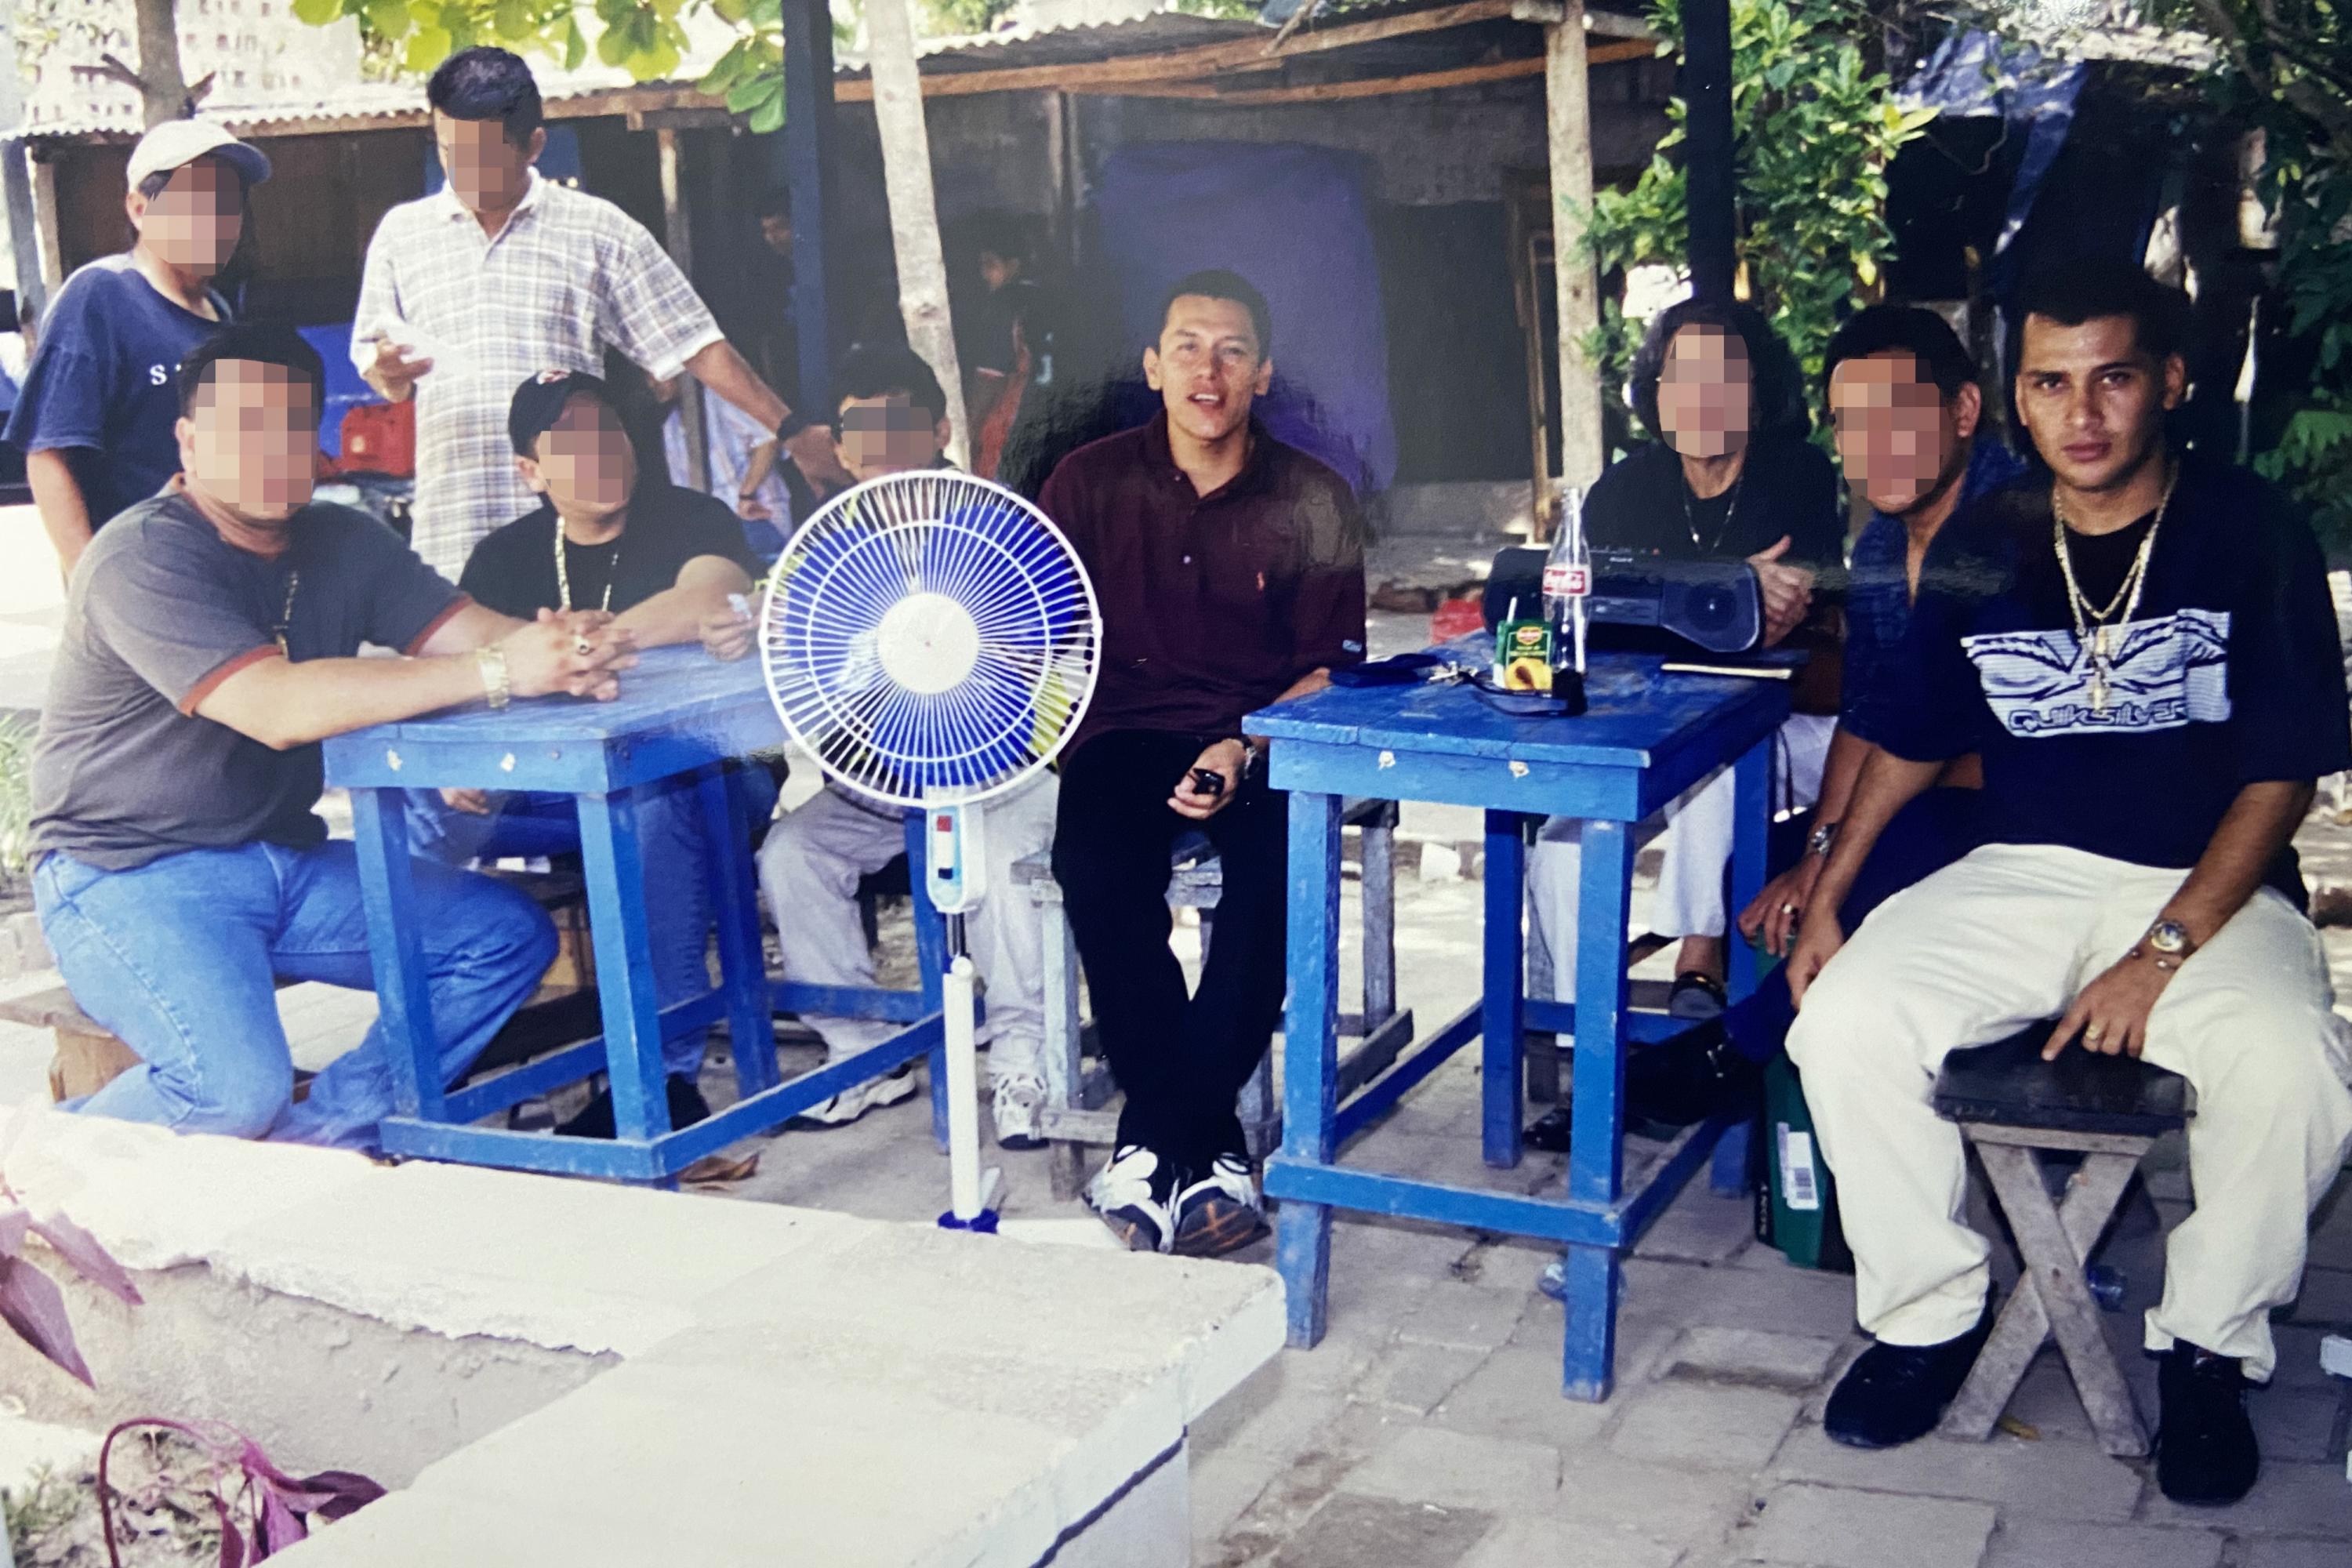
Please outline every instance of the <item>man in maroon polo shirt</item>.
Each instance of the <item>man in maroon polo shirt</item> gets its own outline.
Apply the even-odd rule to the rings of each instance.
[[[1275,439],[1249,416],[1271,382],[1271,319],[1263,295],[1235,273],[1194,273],[1171,290],[1159,339],[1142,363],[1165,408],[1150,425],[1079,448],[1055,468],[1039,499],[1082,557],[1098,595],[1106,641],[1097,692],[1065,758],[1053,863],[1085,966],[1104,1050],[1126,1097],[1115,1153],[1088,1187],[1088,1200],[1130,1247],[1204,1257],[1234,1249],[1263,1232],[1257,1192],[1235,1110],[1236,1096],[1269,1047],[1285,994],[1286,797],[1266,787],[1258,750],[1240,733],[1244,714],[1327,684],[1329,667],[1362,660],[1365,631],[1361,520],[1347,484],[1318,460]],[[1197,829],[1216,846],[1223,873],[1209,958],[1193,995],[1171,949],[1166,890],[1174,840]]]

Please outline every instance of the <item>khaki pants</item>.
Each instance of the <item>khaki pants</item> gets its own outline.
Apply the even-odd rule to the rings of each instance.
[[[758,855],[759,881],[776,923],[784,979],[818,985],[869,987],[876,984],[875,957],[866,945],[856,896],[860,878],[882,869],[906,848],[904,817],[854,803],[829,785],[775,821]],[[1043,929],[1040,913],[1011,873],[1015,861],[1045,851],[1052,842],[1058,791],[1058,777],[1045,773],[1014,791],[986,802],[987,891],[965,926],[969,949],[985,987],[986,1015],[979,1038],[990,1047],[991,1079],[1044,1075]],[[829,1062],[882,1044],[905,1026],[887,1022],[813,1016],[803,1019],[825,1043]]]
[[[1931,1109],[1932,1086],[1947,1052],[2000,1039],[2037,1020],[2053,1017],[2144,932],[2185,876],[2052,846],[1988,846],[1886,901],[1861,926],[1808,993],[1787,1047],[1801,1071],[1823,1154],[1838,1179],[1843,1225],[1857,1262],[1857,1314],[1864,1331],[1891,1344],[1935,1344],[1965,1331],[1979,1317],[1988,1287],[1988,1243],[1962,1223],[1967,1173],[1960,1131]],[[2307,1215],[2337,1175],[2352,1136],[2352,1061],[2315,931],[2281,894],[2263,889],[2176,974],[2151,1014],[2145,1058],[2188,1079],[2197,1093],[2188,1140],[2197,1208],[2168,1237],[2164,1298],[2146,1317],[2146,1346],[2163,1352],[2178,1338],[2243,1361],[2250,1378],[2266,1379],[2275,1363],[2267,1314],[2295,1296],[2305,1258]]]

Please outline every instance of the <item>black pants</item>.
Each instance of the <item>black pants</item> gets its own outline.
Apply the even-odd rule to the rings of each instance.
[[[1253,778],[1207,823],[1195,823],[1171,810],[1166,802],[1211,737],[1123,730],[1093,737],[1064,763],[1053,863],[1088,984],[1101,1044],[1126,1100],[1118,1142],[1143,1145],[1181,1170],[1200,1170],[1218,1154],[1244,1152],[1235,1098],[1268,1048],[1286,995],[1286,795]],[[1172,920],[1166,901],[1172,847],[1190,831],[1204,832],[1220,854],[1223,881],[1208,956],[1197,994],[1188,996],[1182,970],[1169,945]]]

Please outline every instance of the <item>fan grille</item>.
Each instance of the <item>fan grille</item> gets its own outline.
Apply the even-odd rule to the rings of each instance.
[[[785,727],[833,779],[883,801],[915,806],[941,799],[975,800],[1005,791],[1043,768],[1066,742],[1091,695],[1099,660],[1100,626],[1093,590],[1067,542],[1041,511],[1010,490],[961,472],[924,471],[870,480],[831,500],[794,534],[772,575],[760,641],[768,688]]]

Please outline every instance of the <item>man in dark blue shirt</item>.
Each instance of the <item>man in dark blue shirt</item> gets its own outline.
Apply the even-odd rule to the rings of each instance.
[[[1846,481],[1874,510],[1853,547],[1847,580],[1840,716],[1829,746],[1811,836],[1798,863],[1766,885],[1738,919],[1742,933],[1785,955],[1873,745],[1855,732],[1855,716],[1909,624],[1913,597],[1932,570],[1930,548],[1958,510],[2021,475],[2025,466],[1984,422],[1976,364],[1949,326],[1930,310],[1884,305],[1859,312],[1841,328],[1825,353],[1825,388]],[[1712,1019],[1630,1058],[1626,1083],[1628,1124],[1663,1135],[1752,1100],[1760,1087],[1759,1066],[1779,1053],[1794,1016],[1784,972],[1776,968],[1748,997]],[[1855,927],[1882,900],[1956,859],[1969,848],[1979,773],[1973,756],[1955,759],[1935,787],[1906,805],[1884,833],[1838,916],[1847,930]],[[1563,1105],[1528,1128],[1534,1145],[1565,1149],[1570,1113]]]
[[[129,161],[126,207],[138,238],[130,251],[89,263],[68,279],[40,325],[39,342],[4,437],[26,454],[26,476],[40,516],[68,576],[97,530],[121,510],[159,492],[181,464],[173,431],[179,414],[174,373],[184,355],[228,320],[230,307],[210,284],[234,255],[242,233],[247,190],[270,174],[267,157],[209,121],[178,120],[159,124],[141,140]]]
[[[2243,1391],[2273,1369],[2269,1312],[2295,1296],[2305,1256],[2305,1216],[2352,1147],[2352,1060],[2316,934],[2301,913],[2291,841],[2320,777],[2352,765],[2342,654],[2316,542],[2276,493],[2244,471],[2169,451],[2163,421],[2185,393],[2184,299],[2130,266],[2080,262],[2024,289],[2015,398],[2049,473],[2000,491],[1953,528],[1957,555],[1920,593],[1905,640],[1853,718],[1870,754],[1787,966],[1800,1015],[1788,1040],[1840,1191],[1863,1327],[1876,1339],[1832,1394],[1824,1431],[1848,1446],[1881,1448],[1925,1435],[1959,1388],[1991,1327],[1987,1242],[1961,1222],[1968,1177],[1959,1131],[1929,1103],[1942,1058],[2058,1016],[2047,1047],[2139,1056],[2189,1079],[2199,1105],[2188,1139],[2197,1208],[2168,1237],[2164,1298],[2147,1314],[2145,1344],[2162,1358],[2157,1469],[2162,1492],[2179,1503],[2231,1503],[2251,1489],[2260,1463]],[[1967,752],[1982,756],[1981,847],[1878,909],[1848,940],[1833,916],[1893,816]]]

